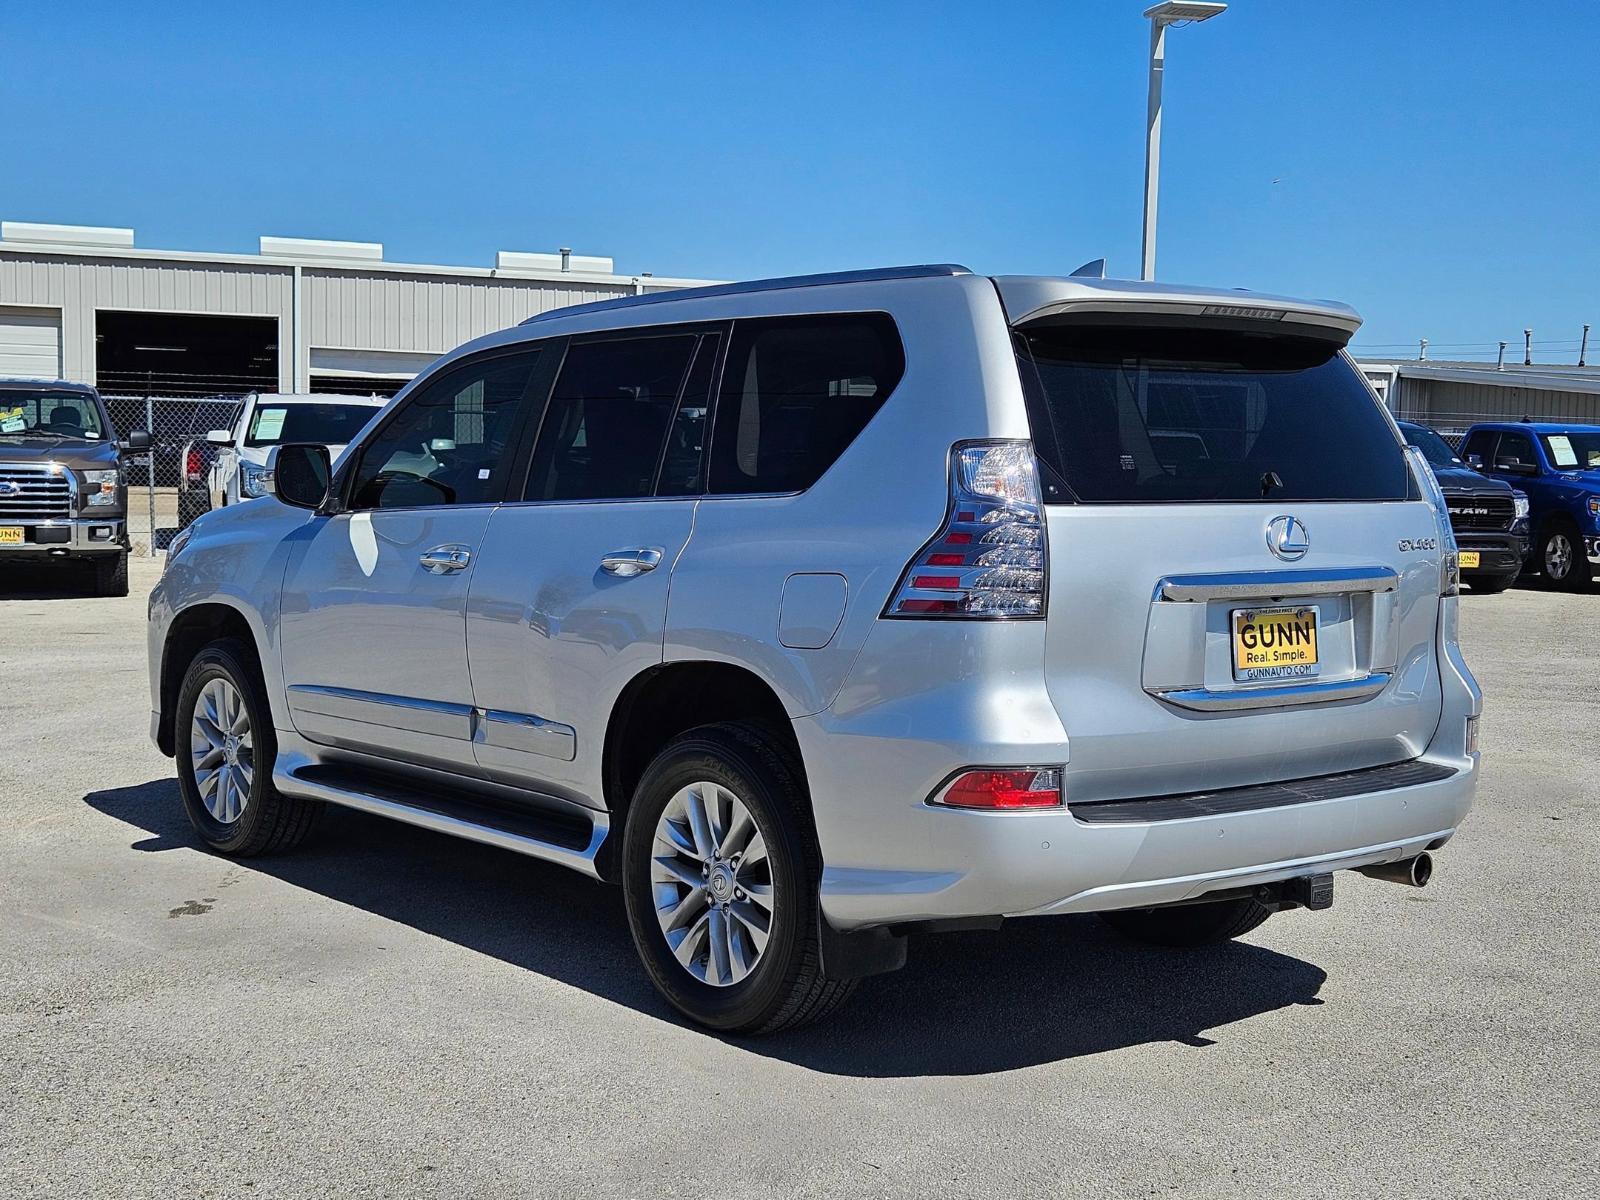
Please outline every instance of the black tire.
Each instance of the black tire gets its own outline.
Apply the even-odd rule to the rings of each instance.
[[[1515,575],[1504,576],[1475,578],[1467,581],[1469,587],[1474,593],[1498,594],[1510,589],[1519,578]]]
[[[114,555],[92,560],[94,594],[103,597],[126,597],[129,593],[128,553],[124,551]]]
[[[237,639],[224,639],[207,644],[193,659],[180,686],[174,718],[175,757],[181,795],[190,821],[206,845],[217,853],[238,857],[288,850],[303,841],[323,807],[318,802],[281,795],[271,784],[271,773],[277,749],[266,691],[253,653]],[[196,781],[192,747],[194,710],[204,686],[214,679],[225,679],[242,696],[254,745],[251,783],[238,818],[224,822],[209,813]]]
[[[1249,896],[1215,902],[1144,909],[1117,910],[1099,913],[1101,919],[1125,938],[1153,945],[1188,948],[1217,944],[1237,938],[1259,927],[1274,912]]]
[[[727,723],[693,729],[668,744],[644,772],[627,813],[621,868],[626,907],[635,947],[655,987],[686,1017],[709,1028],[730,1033],[765,1033],[809,1023],[830,1014],[854,991],[854,981],[833,981],[823,976],[818,931],[818,889],[821,861],[802,770],[779,738],[755,725]],[[684,787],[708,780],[732,791],[750,812],[766,841],[775,901],[766,945],[750,974],[738,983],[719,987],[697,978],[674,957],[657,918],[651,868],[656,826],[669,801]]]
[[[1543,575],[1547,586],[1565,591],[1585,591],[1591,583],[1591,570],[1586,555],[1582,536],[1572,524],[1558,520],[1548,527],[1541,536],[1534,564]]]

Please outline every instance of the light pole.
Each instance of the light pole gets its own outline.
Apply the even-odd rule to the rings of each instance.
[[[1151,22],[1151,30],[1147,117],[1147,128],[1141,278],[1148,281],[1154,278],[1160,149],[1162,80],[1164,69],[1166,31],[1169,25],[1203,21],[1226,11],[1226,3],[1180,0],[1165,0],[1143,12]]]

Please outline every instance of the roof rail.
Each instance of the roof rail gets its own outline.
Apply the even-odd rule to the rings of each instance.
[[[952,263],[881,268],[755,280],[618,297],[613,299],[557,308],[526,319],[519,324],[527,325],[570,315],[690,299],[711,298],[817,286],[934,277],[944,277],[971,274],[967,268]]]

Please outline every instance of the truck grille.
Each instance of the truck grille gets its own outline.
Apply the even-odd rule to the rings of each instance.
[[[65,472],[54,472],[48,466],[0,465],[0,524],[53,520],[71,517],[71,487]]]
[[[1508,494],[1489,494],[1476,496],[1447,496],[1446,500],[1453,530],[1458,532],[1469,531],[1503,531],[1509,529],[1514,519],[1514,501]]]

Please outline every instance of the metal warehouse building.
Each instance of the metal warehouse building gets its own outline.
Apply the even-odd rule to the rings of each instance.
[[[385,262],[381,244],[261,236],[258,254],[197,253],[136,247],[132,229],[3,222],[0,226],[0,376],[58,377],[94,384],[106,395],[217,396],[254,391],[392,393],[439,354],[477,336],[556,307],[709,282],[616,274],[609,257],[502,251],[488,268]]]
[[[1412,361],[1360,361],[1361,368],[1397,417],[1428,425],[1447,435],[1459,434],[1474,423],[1485,421],[1530,419],[1600,424],[1600,369],[1567,365],[1523,365],[1502,368],[1491,364],[1420,359]]]

